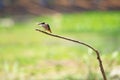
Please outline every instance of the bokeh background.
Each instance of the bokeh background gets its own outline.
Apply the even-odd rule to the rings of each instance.
[[[120,0],[0,0],[0,79],[3,80],[103,80],[102,75],[99,68],[99,64],[97,60],[96,55],[92,50],[84,46],[74,43],[49,36],[36,31],[34,30],[37,28],[44,30],[37,25],[38,22],[45,22],[50,24],[53,34],[57,34],[66,37],[77,40],[82,41],[89,44],[98,50],[99,50],[103,63],[105,69],[106,75],[109,80],[120,80]]]

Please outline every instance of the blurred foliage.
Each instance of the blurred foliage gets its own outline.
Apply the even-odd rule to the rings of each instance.
[[[105,67],[106,72],[108,72],[107,76],[109,76],[110,70],[115,66],[120,65],[120,56],[119,52],[120,46],[120,38],[119,34],[120,30],[119,28],[120,26],[119,21],[120,23],[120,13],[119,11],[109,12],[102,12],[96,11],[92,12],[85,12],[69,14],[68,13],[64,14],[56,14],[49,16],[44,16],[34,17],[29,20],[25,21],[13,20],[12,22],[12,17],[7,17],[7,21],[2,18],[0,20],[1,20],[0,29],[0,63],[0,76],[5,77],[4,68],[6,62],[10,65],[7,65],[14,68],[14,63],[17,62],[20,64],[16,64],[20,67],[18,69],[17,67],[18,75],[15,75],[19,77],[21,69],[24,74],[22,75],[26,76],[25,79],[30,79],[33,75],[34,79],[61,79],[61,78],[66,80],[83,79],[101,79],[102,75],[101,77],[98,64],[96,57],[97,56],[93,53],[89,54],[89,50],[85,47],[62,40],[57,39],[40,33],[35,31],[35,28],[38,28],[37,24],[35,23],[40,22],[46,22],[50,24],[51,26],[52,32],[58,34],[78,40],[80,40],[86,42],[90,44],[101,52],[103,63]],[[11,68],[9,72],[9,74],[11,74],[12,68]]]

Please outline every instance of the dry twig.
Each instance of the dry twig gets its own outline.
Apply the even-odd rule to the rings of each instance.
[[[100,53],[97,51],[99,50],[97,50],[91,46],[83,42],[82,42],[75,40],[64,37],[57,35],[49,33],[46,32],[39,29],[35,29],[35,30],[43,33],[47,35],[48,35],[59,38],[63,39],[74,42],[80,44],[81,44],[90,48],[94,51],[96,52],[94,53],[96,53],[99,64],[100,69],[104,80],[107,80],[104,69],[102,63],[102,61],[100,57]]]

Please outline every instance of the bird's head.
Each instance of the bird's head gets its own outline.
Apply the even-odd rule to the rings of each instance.
[[[42,22],[38,23],[38,25],[46,24],[44,23],[46,22]]]

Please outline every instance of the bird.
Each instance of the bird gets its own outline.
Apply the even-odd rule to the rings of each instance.
[[[49,24],[45,23],[46,22],[42,22],[37,24],[42,27],[43,27],[43,28],[51,33],[53,32],[51,30]]]

